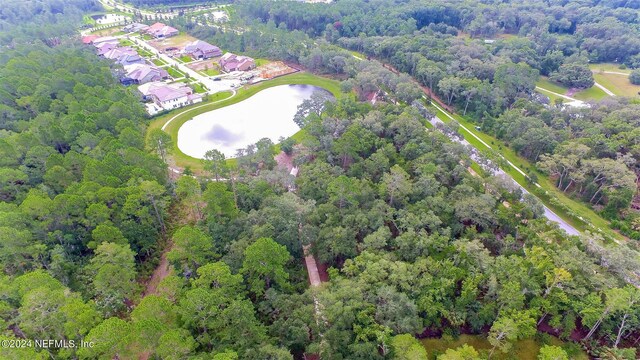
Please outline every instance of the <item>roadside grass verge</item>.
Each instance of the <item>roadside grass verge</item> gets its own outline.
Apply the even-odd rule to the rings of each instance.
[[[206,90],[203,85],[199,82],[196,81],[189,84],[194,90],[197,93],[205,93],[206,91]]]
[[[609,222],[601,217],[586,204],[572,198],[558,189],[549,177],[540,171],[526,159],[519,156],[503,142],[485,133],[475,130],[475,125],[459,115],[449,114],[472,133],[490,146],[493,150],[498,152],[507,160],[529,175],[534,174],[538,177],[539,188],[529,183],[528,179],[509,164],[500,167],[511,176],[528,191],[534,194],[550,209],[563,219],[580,231],[588,230],[592,232],[598,232],[610,239],[626,240],[621,235],[611,229]],[[460,131],[467,141],[484,154],[490,154],[491,150],[461,127]],[[441,110],[430,107],[444,123],[451,121]]]
[[[165,69],[169,74],[172,78],[176,79],[185,77],[185,74],[178,70],[174,68],[169,66],[170,67],[166,67]]]
[[[157,66],[161,66],[166,65],[166,62],[159,58],[153,58],[155,59],[151,59],[152,63]]]
[[[166,122],[174,118],[164,131],[170,135],[173,141],[171,157],[175,165],[182,168],[189,167],[195,173],[202,173],[202,167],[201,160],[187,155],[180,151],[177,145],[177,136],[179,128],[187,121],[198,115],[242,101],[262,90],[279,85],[298,84],[312,85],[323,88],[329,91],[337,98],[342,96],[339,83],[338,81],[313,75],[305,72],[299,72],[238,89],[236,95],[230,98],[231,94],[227,92],[210,95],[207,101],[203,103],[195,104],[190,107],[182,108],[174,110],[153,120],[148,127],[147,134],[150,130],[163,127]],[[305,135],[301,129],[300,131],[292,136],[296,139],[303,139]]]

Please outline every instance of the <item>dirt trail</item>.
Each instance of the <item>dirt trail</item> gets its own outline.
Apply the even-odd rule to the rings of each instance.
[[[160,262],[153,272],[151,276],[147,282],[145,290],[143,294],[143,298],[149,295],[157,294],[157,289],[160,282],[165,278],[171,274],[172,270],[170,265],[167,259],[167,254],[171,249],[171,244],[168,244],[163,252],[161,256]]]

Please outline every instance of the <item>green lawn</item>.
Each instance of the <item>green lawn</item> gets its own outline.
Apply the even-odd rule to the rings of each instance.
[[[200,71],[203,75],[208,76],[215,76],[220,74],[220,72],[218,69],[214,68],[210,68],[205,70]]]
[[[171,77],[175,78],[173,79],[185,77],[185,74],[178,70],[172,67],[166,67],[165,70],[167,70],[167,71]]]
[[[534,173],[538,178],[539,188],[529,184],[525,176],[509,165],[501,168],[508,173],[521,185],[529,191],[535,194],[545,205],[570,224],[580,231],[589,230],[593,232],[600,232],[610,239],[624,240],[624,238],[610,228],[609,222],[602,218],[585,203],[571,198],[556,187],[553,181],[548,178],[545,174],[537,170],[533,164],[518,155],[503,142],[485,133],[475,130],[475,125],[459,115],[452,115],[460,124],[465,126],[471,132],[501,154],[506,159],[528,174]],[[492,151],[462,128],[461,135],[481,152],[486,153]],[[442,111],[432,108],[443,122],[451,121]]]
[[[138,53],[140,56],[144,57],[149,58],[153,56],[153,54],[146,50],[138,46],[135,46],[134,48]]]
[[[591,88],[583,90],[573,95],[574,98],[585,101],[592,100],[600,100],[608,96],[603,90],[595,86],[592,86]],[[606,87],[603,83],[602,85]]]
[[[640,86],[631,84],[627,75],[611,74],[598,73],[594,73],[594,77],[598,83],[605,87],[611,91],[615,94],[619,96],[624,96],[637,98],[639,94],[640,90]]]
[[[570,97],[580,100],[586,101],[591,100],[600,100],[607,96],[605,92],[596,86],[592,86],[591,88],[583,90],[574,94]],[[536,86],[564,95],[566,95],[568,88],[562,85],[552,81],[547,78],[548,77],[541,76],[539,80],[536,82]],[[561,98],[566,102],[568,100],[555,95],[548,92],[537,90],[542,94],[549,97],[552,105],[556,99]]]
[[[194,172],[199,173],[202,171],[202,165],[200,159],[191,157],[181,152],[177,145],[177,134],[180,127],[187,121],[197,115],[233,104],[234,104],[246,99],[260,91],[274,86],[290,84],[306,84],[321,87],[331,92],[334,96],[339,97],[343,95],[340,90],[339,83],[334,80],[317,76],[305,72],[301,72],[280,77],[272,80],[261,82],[257,84],[239,89],[234,97],[227,99],[231,93],[218,93],[210,96],[206,103],[196,104],[188,108],[177,109],[152,121],[148,128],[148,131],[157,128],[161,128],[169,119],[174,118],[165,130],[173,139],[172,159],[175,165],[183,168],[189,166]],[[294,137],[298,139],[305,136],[300,130]]]
[[[593,71],[595,72],[604,71],[608,71],[626,73],[628,74],[632,72],[631,71],[630,69],[620,69],[621,64],[613,63],[592,63],[594,64],[589,64],[589,68]]]
[[[156,58],[155,58],[151,60],[155,65],[160,66],[166,65],[166,61],[165,63],[162,59]]]
[[[148,40],[152,40],[154,39],[151,35],[147,34],[143,34],[142,37],[142,39],[148,41]]]
[[[119,39],[119,44],[122,46],[130,46],[134,45],[134,43],[127,39]]]
[[[190,56],[186,55],[179,57],[178,60],[184,63],[187,63],[192,61],[193,60]]]
[[[480,353],[488,353],[492,347],[487,338],[481,335],[466,335],[462,334],[458,338],[444,337],[439,339],[433,338],[422,339],[421,342],[427,351],[428,359],[436,359],[436,356],[442,354],[448,349],[455,349],[465,344],[472,346]],[[536,360],[540,349],[543,344],[533,339],[516,341],[512,349],[509,353],[503,353],[498,350],[494,352],[492,359],[499,360],[508,360],[512,359],[525,360]],[[549,337],[544,338],[546,343],[564,348],[572,360],[589,360],[588,355],[575,344],[565,343],[554,337]]]
[[[206,90],[203,85],[199,82],[194,82],[189,84],[194,90],[197,93],[205,93],[206,91]]]
[[[539,80],[536,82],[536,86],[555,92],[565,95],[568,90],[568,88],[562,85],[557,83],[550,80],[546,77],[545,76],[541,76]]]
[[[257,58],[256,60],[255,58],[256,67],[257,67],[270,63],[271,61],[267,59]]]

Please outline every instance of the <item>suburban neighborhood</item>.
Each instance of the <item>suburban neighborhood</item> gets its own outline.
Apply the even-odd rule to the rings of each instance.
[[[256,60],[248,56],[224,51],[217,46],[183,33],[173,27],[158,21],[151,25],[136,22],[111,28],[108,35],[85,34],[81,39],[83,44],[95,47],[96,56],[114,61],[121,84],[136,87],[147,111],[150,116],[203,101],[206,95],[227,91],[233,92],[242,85],[260,82],[298,71],[280,62],[263,61],[260,67]]]

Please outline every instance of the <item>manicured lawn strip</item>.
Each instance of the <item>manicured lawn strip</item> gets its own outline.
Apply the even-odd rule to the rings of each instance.
[[[129,40],[125,39],[119,39],[119,44],[122,46],[131,46],[135,44]]]
[[[194,82],[189,84],[194,90],[197,93],[202,93],[206,92],[206,90],[202,84],[198,82]]]
[[[156,128],[161,128],[166,122],[177,114],[189,110],[172,121],[165,130],[172,137],[173,141],[172,157],[176,166],[183,167],[189,166],[196,174],[202,172],[202,165],[200,159],[194,158],[181,152],[177,145],[177,136],[179,128],[187,121],[198,115],[239,102],[246,99],[260,91],[274,86],[292,84],[305,84],[321,87],[331,92],[334,96],[338,97],[342,96],[340,89],[339,82],[331,79],[319,77],[308,73],[296,73],[263,82],[248,87],[244,87],[238,90],[235,96],[229,99],[205,106],[201,103],[193,105],[193,109],[183,108],[175,110],[154,120],[149,126],[148,130]],[[218,97],[220,93],[209,96],[208,102],[214,102],[225,98],[224,94]],[[296,134],[294,136],[305,136]]]
[[[610,229],[609,222],[601,217],[585,204],[573,199],[561,192],[549,178],[526,159],[522,158],[501,141],[487,134],[475,130],[475,125],[458,115],[452,115],[456,120],[501,154],[506,159],[510,161],[526,173],[533,173],[537,175],[541,189],[529,184],[524,176],[510,166],[500,166],[503,170],[513,177],[516,181],[530,192],[539,197],[542,202],[559,216],[577,229],[582,231],[586,230],[597,231],[598,228],[609,237],[624,240],[622,236]],[[484,153],[489,151],[486,146],[461,128],[462,136],[480,151]],[[450,122],[449,118],[436,108],[431,108],[443,122]],[[587,223],[580,220],[578,216],[584,218]],[[591,223],[594,228],[586,224]]]
[[[185,77],[184,73],[172,67],[168,67],[166,68],[165,68],[171,77],[175,78],[173,79]]]
[[[140,56],[144,57],[149,58],[153,56],[153,54],[152,54],[146,50],[138,46],[135,46],[134,48]]]
[[[193,60],[192,59],[190,56],[185,55],[180,57],[179,56],[179,60],[184,63],[187,63]]]
[[[151,60],[155,65],[160,66],[166,65],[166,61],[165,63],[162,59],[156,58]]]

